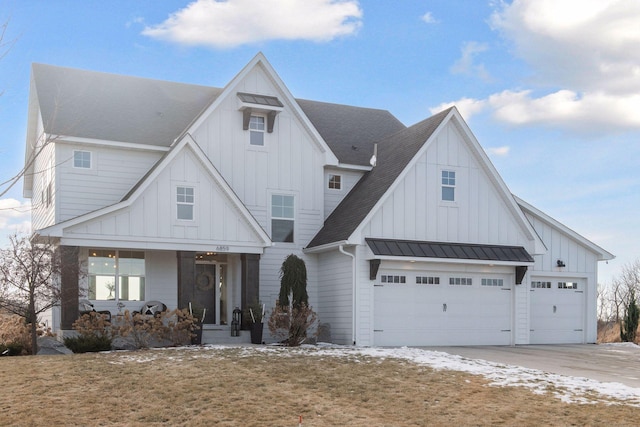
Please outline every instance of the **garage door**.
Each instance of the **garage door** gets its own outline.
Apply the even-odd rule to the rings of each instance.
[[[530,290],[530,306],[531,318],[530,343],[538,344],[584,343],[584,312],[585,308],[584,289],[585,284],[583,280],[567,279],[560,280],[547,278],[533,278]]]
[[[452,275],[424,272],[413,273],[387,271],[381,273],[377,278],[374,289],[374,343],[379,346],[484,345],[511,345],[512,302],[511,291],[513,278],[509,275],[499,275],[485,276],[464,273]]]

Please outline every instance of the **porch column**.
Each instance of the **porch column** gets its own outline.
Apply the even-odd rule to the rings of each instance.
[[[189,301],[193,301],[193,287],[195,283],[195,260],[196,252],[179,251],[177,252],[178,264],[178,309],[187,308]]]
[[[78,263],[79,247],[75,246],[60,246],[59,248],[62,264],[60,279],[61,281],[61,329],[66,330],[71,330],[74,322],[78,319],[79,313],[79,278]]]
[[[243,311],[253,302],[258,301],[260,297],[259,290],[259,266],[260,254],[241,254],[241,303]],[[248,319],[243,318],[243,329],[248,329]]]

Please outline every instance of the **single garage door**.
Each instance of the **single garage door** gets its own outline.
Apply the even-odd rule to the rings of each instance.
[[[584,280],[570,279],[532,278],[530,293],[530,309],[531,315],[530,340],[531,344],[547,344],[584,343],[585,303]]]
[[[374,344],[381,346],[495,345],[510,345],[512,341],[512,275],[450,274],[427,272],[418,272],[386,271],[379,274],[374,287]]]

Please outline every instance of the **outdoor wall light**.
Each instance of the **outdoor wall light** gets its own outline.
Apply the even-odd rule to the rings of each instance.
[[[565,262],[559,259],[557,261],[557,267],[566,267]]]

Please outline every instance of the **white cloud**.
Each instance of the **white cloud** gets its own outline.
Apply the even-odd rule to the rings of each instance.
[[[426,12],[421,18],[422,21],[428,24],[434,24],[438,22],[433,16],[431,12]]]
[[[15,199],[9,198],[4,199],[0,199],[0,246],[2,246],[8,235],[15,233],[28,233],[31,229],[30,217],[31,213],[31,206],[29,202],[21,202]]]
[[[567,128],[578,132],[601,132],[619,129],[640,129],[640,115],[636,112],[640,111],[640,94],[621,95],[609,94],[602,92],[590,92],[581,94],[568,90],[562,90],[543,96],[535,98],[530,90],[518,91],[511,91],[507,90],[490,96],[487,101],[496,119],[514,125],[540,124],[544,125]]]
[[[491,147],[486,150],[490,153],[494,155],[503,157],[508,155],[510,151],[510,147],[508,146],[503,146],[499,147]]]
[[[188,45],[204,45],[220,48],[227,48],[274,39],[328,41],[337,37],[354,34],[361,26],[362,11],[357,0],[307,0],[303,1],[291,0],[229,0],[225,1],[207,0],[198,0],[170,15],[163,23],[145,28],[143,34],[152,37]]]
[[[483,64],[474,64],[475,57],[479,54],[489,49],[487,43],[481,43],[473,41],[464,43],[461,49],[461,58],[456,61],[450,69],[451,72],[455,74],[463,74],[477,76],[483,80],[488,81],[490,77]]]
[[[534,67],[541,83],[570,88],[580,91],[604,90],[608,92],[621,94],[640,89],[640,24],[640,2],[624,0],[516,0],[509,4],[501,3],[501,7],[492,15],[491,24],[513,43],[516,54]]]
[[[623,0],[514,0],[510,3],[499,1],[490,23],[513,45],[513,52],[531,66],[536,87],[523,90],[507,90],[489,96],[485,99],[463,99],[455,103],[466,118],[486,108],[491,109],[496,119],[515,126],[539,124],[576,132],[607,132],[613,130],[640,130],[640,35],[640,2]],[[453,72],[468,72],[474,68],[473,59],[483,46],[468,44],[463,49],[461,58],[452,68]]]
[[[430,109],[431,114],[435,114],[447,108],[454,106],[456,107],[465,120],[467,120],[474,115],[479,113],[486,109],[488,104],[487,101],[469,98],[462,98],[454,102],[444,103]]]

